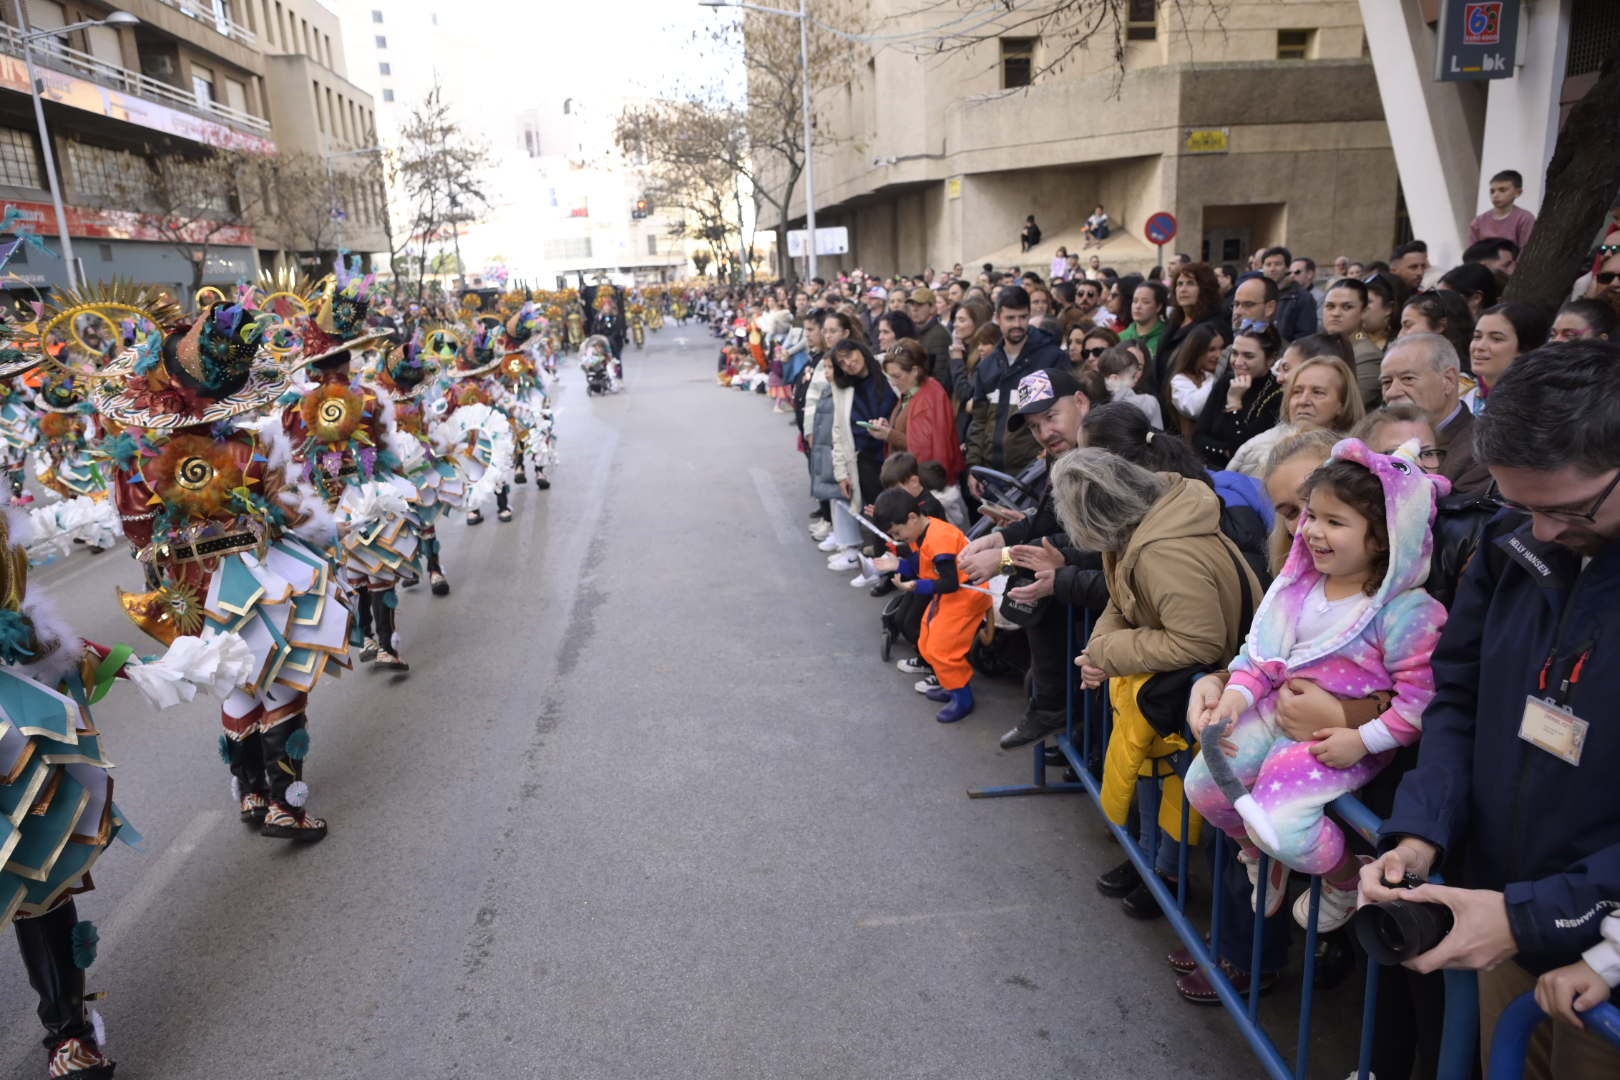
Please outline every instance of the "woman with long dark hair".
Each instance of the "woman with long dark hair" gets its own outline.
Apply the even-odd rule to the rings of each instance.
[[[1262,330],[1253,328],[1238,332],[1231,347],[1231,369],[1216,382],[1195,429],[1194,445],[1211,469],[1224,469],[1232,456],[1245,441],[1277,424],[1283,402],[1283,390],[1270,368],[1282,352],[1282,341],[1275,327],[1268,325]]]
[[[847,337],[833,347],[833,392],[835,411],[833,438],[835,476],[842,491],[855,507],[865,506],[880,491],[879,474],[887,449],[883,440],[871,432],[870,425],[879,421],[887,422],[894,410],[897,398],[881,371],[873,355],[863,343]]]
[[[1161,394],[1176,371],[1174,360],[1178,349],[1196,326],[1230,327],[1230,320],[1223,311],[1222,291],[1214,272],[1208,264],[1200,262],[1184,265],[1175,274],[1172,296],[1174,306],[1168,318],[1168,324],[1153,360],[1152,368],[1147,375],[1149,383],[1144,390]]]

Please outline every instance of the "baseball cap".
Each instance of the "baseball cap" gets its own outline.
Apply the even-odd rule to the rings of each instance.
[[[933,304],[936,299],[934,292],[929,287],[919,287],[911,292],[909,299],[910,303],[925,304]]]
[[[1058,399],[1085,392],[1080,383],[1070,372],[1059,368],[1053,368],[1034,372],[1022,378],[1015,391],[1016,412],[1008,418],[1007,429],[1012,432],[1021,429],[1026,423],[1025,417],[1049,411]]]
[[[876,285],[868,289],[867,296],[882,299],[887,299],[887,292],[881,285]]]

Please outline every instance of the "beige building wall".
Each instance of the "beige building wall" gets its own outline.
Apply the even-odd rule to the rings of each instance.
[[[852,254],[822,264],[887,273],[955,263],[1044,264],[1059,244],[1078,246],[1080,225],[1096,203],[1105,204],[1117,228],[1102,255],[1118,269],[1147,269],[1158,254],[1141,236],[1148,215],[1168,209],[1181,224],[1171,248],[1200,256],[1209,219],[1216,260],[1232,257],[1222,240],[1253,246],[1280,242],[1324,260],[1342,252],[1366,259],[1386,254],[1395,233],[1396,173],[1355,0],[1279,3],[1274,0],[1189,0],[1179,6],[1160,2],[1152,40],[1126,43],[1123,72],[1114,64],[1112,36],[1103,35],[1061,57],[1071,40],[1054,31],[1035,44],[1034,66],[1056,66],[1027,88],[1003,90],[1000,41],[993,38],[967,50],[938,54],[926,48],[854,46],[843,82],[821,87],[817,97],[817,225],[848,225]],[[904,0],[874,0],[868,22],[889,35],[942,23],[943,16]],[[1185,146],[1189,129],[1219,131],[1228,139],[1225,153],[1193,153]],[[1017,233],[1028,213],[1037,215],[1047,242],[1027,257],[1019,253]],[[790,223],[802,227],[803,185],[790,211]],[[1304,58],[1278,59],[1280,47],[1297,43]]]

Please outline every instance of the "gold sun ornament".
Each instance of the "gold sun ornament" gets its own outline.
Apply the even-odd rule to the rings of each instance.
[[[359,428],[364,416],[364,400],[346,384],[322,384],[305,396],[299,404],[300,414],[311,437],[317,442],[329,445],[347,443]]]
[[[228,445],[218,443],[207,435],[178,435],[167,441],[153,459],[142,468],[144,476],[158,501],[191,517],[214,517],[226,510],[233,491],[244,486],[244,477]]]
[[[119,602],[126,614],[140,629],[159,642],[169,646],[177,636],[199,634],[204,624],[204,606],[196,590],[181,582],[170,582],[158,589],[143,593],[134,593],[118,588]]]

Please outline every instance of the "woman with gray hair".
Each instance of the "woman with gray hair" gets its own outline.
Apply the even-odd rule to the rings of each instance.
[[[1235,654],[1243,639],[1246,622],[1263,590],[1237,549],[1221,532],[1221,501],[1208,484],[1176,474],[1151,472],[1101,448],[1080,448],[1060,457],[1051,470],[1054,506],[1072,544],[1101,554],[1110,598],[1077,662],[1088,690],[1108,681],[1115,719],[1104,766],[1102,806],[1110,819],[1123,826],[1139,776],[1159,774],[1163,782],[1160,806],[1141,808],[1145,839],[1158,826],[1156,871],[1170,882],[1178,859],[1170,836],[1179,836],[1182,793],[1173,759],[1190,751],[1190,741],[1179,734],[1167,735],[1144,714],[1138,695],[1156,674],[1219,669]],[[1104,874],[1098,885],[1106,894],[1123,896],[1127,913],[1144,918],[1159,914],[1157,905],[1128,864]],[[1178,719],[1185,711],[1184,689],[1171,711]],[[1197,828],[1192,827],[1188,839],[1197,842]]]

